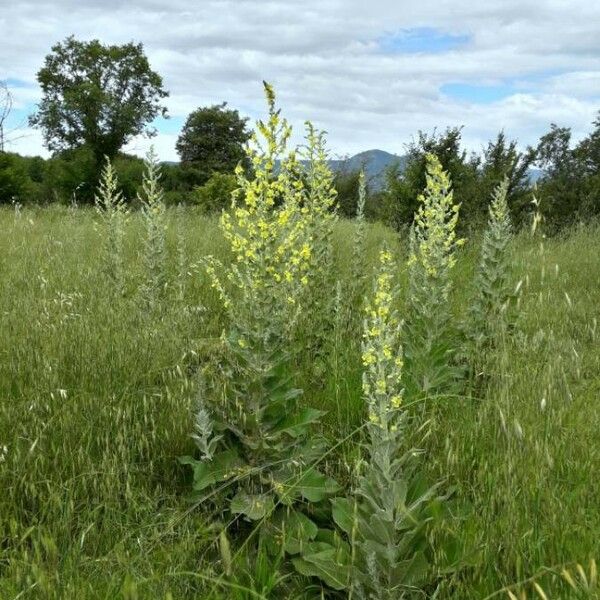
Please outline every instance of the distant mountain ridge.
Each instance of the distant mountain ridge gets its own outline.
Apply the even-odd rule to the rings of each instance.
[[[397,166],[401,172],[404,170],[407,160],[407,156],[401,156],[377,149],[371,149],[346,158],[338,159],[331,159],[329,162],[330,168],[335,172],[344,172],[351,173],[364,169],[366,178],[372,190],[377,191],[383,188],[385,184],[385,174],[388,169],[393,166]]]

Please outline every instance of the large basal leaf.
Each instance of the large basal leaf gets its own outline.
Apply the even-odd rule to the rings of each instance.
[[[235,495],[230,504],[230,509],[233,514],[243,514],[249,519],[254,521],[261,519],[273,511],[274,506],[273,497],[269,494],[259,494],[253,495],[240,491]]]
[[[244,464],[235,451],[228,450],[214,456],[212,460],[208,461],[200,461],[188,456],[180,457],[178,462],[192,466],[194,474],[193,488],[197,493],[216,483],[225,481],[233,477]]]
[[[351,555],[347,544],[343,543],[336,547],[324,542],[312,542],[307,545],[302,557],[293,559],[292,561],[297,571],[303,575],[316,577],[320,579],[333,589],[340,590],[346,589],[350,586],[352,575]]]
[[[301,553],[308,543],[314,540],[318,532],[318,527],[307,516],[300,512],[293,509],[284,508],[277,510],[270,523],[268,533],[270,538],[276,540],[283,545],[283,549],[289,554],[296,554]]]
[[[325,413],[319,410],[310,408],[306,408],[294,414],[286,416],[272,428],[271,433],[274,434],[286,433],[293,437],[297,437],[305,433],[308,426],[317,421]]]
[[[318,502],[329,496],[335,494],[339,487],[335,480],[322,474],[313,468],[303,473],[297,480],[296,487],[304,498],[310,502]]]
[[[331,499],[332,507],[332,515],[335,522],[341,530],[345,532],[350,537],[352,534],[357,516],[355,513],[355,503],[347,498],[339,497]]]

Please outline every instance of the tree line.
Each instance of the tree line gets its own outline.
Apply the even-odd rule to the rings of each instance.
[[[141,44],[105,45],[97,40],[86,42],[70,37],[52,47],[37,75],[43,97],[28,122],[42,132],[45,146],[52,152],[51,158],[27,157],[6,151],[2,126],[0,130],[0,204],[61,202],[83,204],[92,202],[102,166],[108,157],[114,164],[125,198],[135,199],[143,178],[143,160],[122,151],[135,136],[153,137],[157,132],[151,125],[158,116],[168,117],[165,100],[168,96],[161,76],[152,69]],[[478,229],[485,223],[490,194],[505,176],[509,179],[507,199],[515,224],[524,224],[528,220],[534,194],[538,201],[549,232],[600,215],[600,113],[587,137],[574,145],[570,128],[552,124],[536,145],[522,150],[501,131],[480,153],[467,153],[462,144],[462,128],[455,127],[429,134],[420,132],[408,146],[403,164],[387,169],[384,186],[370,189],[365,209],[367,217],[399,229],[411,223],[420,191],[425,187],[426,155],[433,152],[453,181],[456,198],[461,202],[464,228]],[[162,182],[168,204],[196,203],[208,212],[226,208],[235,185],[234,167],[245,160],[244,146],[251,136],[246,119],[224,103],[195,109],[188,117],[175,144],[181,162],[162,164]],[[334,176],[340,214],[350,217],[355,215],[360,173],[339,171]],[[11,107],[10,91],[5,86],[0,97],[0,113],[4,124]]]

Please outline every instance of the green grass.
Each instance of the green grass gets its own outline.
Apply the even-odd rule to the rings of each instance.
[[[177,296],[176,240],[170,227],[170,283],[159,306],[148,313],[137,291],[143,279],[141,218],[134,214],[126,230],[126,296],[116,299],[102,273],[100,235],[93,210],[26,209],[19,218],[10,210],[0,210],[0,457],[0,598],[272,598],[293,597],[291,589],[311,589],[306,580],[293,587],[291,573],[245,553],[232,566],[238,577],[224,584],[212,515],[189,502],[190,481],[176,457],[194,452],[191,434],[197,367],[211,358],[211,341],[220,335],[225,323],[219,303],[197,263],[209,252],[227,261],[226,248],[214,220],[187,211],[184,229],[188,268],[183,299]],[[482,358],[491,374],[468,395],[438,401],[426,426],[424,467],[454,493],[462,509],[449,524],[472,554],[470,565],[441,580],[438,598],[479,599],[547,569],[600,556],[600,410],[600,339],[596,324],[600,316],[600,229],[590,226],[544,243],[519,235],[513,249],[514,281],[523,280],[515,327],[495,351]],[[304,402],[327,410],[322,431],[337,447],[325,460],[325,467],[344,481],[356,456],[363,413],[360,385],[359,329],[333,328],[327,364],[315,365],[308,356],[298,360],[295,383],[305,391]],[[453,305],[457,318],[465,313],[477,251],[475,241],[463,250],[457,267]],[[353,224],[342,221],[335,231],[335,279],[347,285],[351,275]],[[365,263],[369,272],[383,239],[402,255],[404,243],[391,231],[376,225],[368,227]],[[552,598],[570,597],[550,573],[539,579]],[[230,539],[234,553],[239,540]],[[255,596],[239,588],[254,588]]]

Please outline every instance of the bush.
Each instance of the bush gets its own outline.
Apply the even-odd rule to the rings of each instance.
[[[22,202],[27,199],[28,192],[31,186],[31,182],[28,177],[27,171],[19,161],[19,157],[15,155],[6,153],[0,153],[0,204],[8,204],[14,201]]]
[[[64,151],[51,158],[47,163],[46,175],[44,187],[44,194],[49,201],[56,201],[67,204],[74,202],[81,204],[93,204],[97,180],[96,162],[92,152],[89,148],[83,146],[76,149]]]
[[[204,185],[196,187],[193,193],[193,201],[206,213],[221,212],[221,210],[229,208],[231,204],[232,194],[238,186],[237,180],[234,174],[214,172]]]

